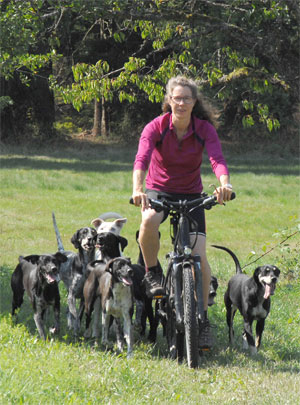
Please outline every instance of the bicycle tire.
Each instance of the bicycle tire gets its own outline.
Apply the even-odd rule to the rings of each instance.
[[[183,293],[184,313],[185,335],[187,361],[189,368],[197,368],[199,363],[198,336],[198,329],[197,316],[195,296],[195,283],[193,266],[190,264],[185,264],[183,271]]]

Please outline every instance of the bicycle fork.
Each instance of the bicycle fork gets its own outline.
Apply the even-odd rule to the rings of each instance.
[[[184,320],[182,294],[183,289],[182,286],[182,276],[184,271],[185,265],[190,267],[191,263],[190,260],[182,262],[182,258],[179,257],[174,258],[173,269],[174,291],[174,302],[176,317],[176,327],[178,331],[183,332],[184,330]],[[202,273],[200,263],[200,256],[198,255],[193,256],[194,262],[195,286],[195,298],[197,306],[197,317],[200,322],[203,322],[204,318],[203,288],[202,277]]]
[[[173,265],[173,269],[174,291],[174,302],[176,318],[176,329],[181,332],[184,332],[183,308],[182,295],[182,260],[180,257],[176,257],[172,260],[174,260]]]
[[[203,292],[202,271],[201,272],[200,256],[195,254],[194,259],[195,280],[196,292],[196,296],[198,312],[198,318],[200,322],[204,322],[204,311]]]

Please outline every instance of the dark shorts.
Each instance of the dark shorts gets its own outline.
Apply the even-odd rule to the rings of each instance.
[[[146,189],[146,193],[149,198],[155,199],[159,199],[158,195],[169,199],[173,201],[186,200],[190,201],[191,200],[201,197],[201,193],[193,194],[183,194],[167,193],[160,191]],[[203,208],[197,208],[190,213],[191,217],[196,221],[197,225],[197,229],[191,229],[191,233],[196,233],[206,235],[205,213]],[[162,222],[164,222],[168,216],[166,213],[163,218]]]

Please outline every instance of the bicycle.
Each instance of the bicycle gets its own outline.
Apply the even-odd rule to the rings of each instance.
[[[200,207],[209,209],[218,204],[215,195],[209,196],[204,193],[201,197],[190,201],[185,200],[176,202],[164,198],[160,200],[149,199],[150,206],[158,212],[164,211],[170,215],[170,234],[173,246],[173,250],[167,254],[168,263],[167,270],[163,283],[165,292],[165,296],[158,298],[158,315],[163,326],[164,334],[167,340],[168,350],[171,358],[182,362],[186,351],[187,362],[189,367],[193,368],[197,368],[199,364],[199,356],[203,351],[198,346],[199,337],[204,319],[204,309],[202,291],[202,277],[200,259],[200,255],[192,255],[192,251],[197,239],[196,237],[193,247],[190,241],[190,233],[191,226],[195,222],[190,215],[193,209]],[[231,200],[235,199],[235,193],[232,193]]]

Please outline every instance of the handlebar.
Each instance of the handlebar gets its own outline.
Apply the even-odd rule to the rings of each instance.
[[[174,209],[175,211],[182,207],[193,208],[197,206],[202,207],[209,210],[212,206],[217,205],[217,196],[213,195],[209,196],[205,194],[201,197],[190,201],[185,200],[175,201],[171,201],[166,199],[162,200],[149,199],[150,206],[158,212],[165,210],[169,211]],[[234,200],[236,197],[236,193],[232,192],[230,200]],[[133,199],[131,198],[129,202],[133,205]]]

